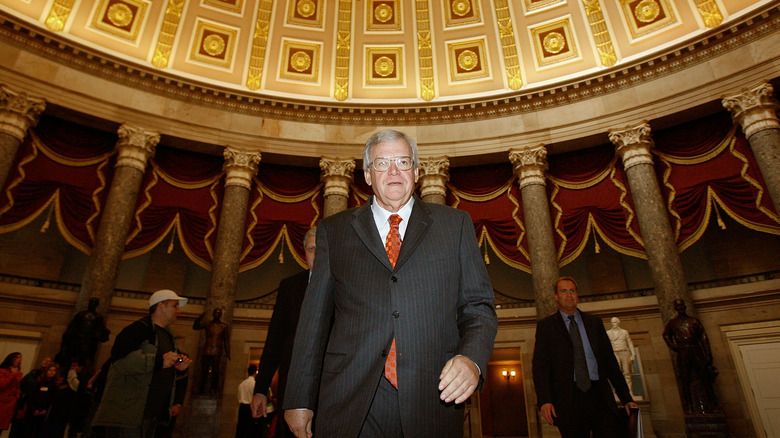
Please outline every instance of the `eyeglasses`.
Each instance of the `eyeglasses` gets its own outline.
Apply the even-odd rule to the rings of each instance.
[[[379,172],[384,172],[390,169],[392,163],[395,162],[395,163],[399,170],[404,171],[411,169],[413,166],[413,161],[411,157],[407,156],[399,156],[395,157],[378,157],[373,160],[370,165],[373,169]]]

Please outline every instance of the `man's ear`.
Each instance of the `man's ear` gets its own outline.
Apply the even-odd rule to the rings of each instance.
[[[365,170],[364,173],[365,180],[367,184],[367,185],[371,186],[370,170]]]

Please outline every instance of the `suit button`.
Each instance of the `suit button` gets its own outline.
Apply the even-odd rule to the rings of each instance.
[[[392,314],[394,318],[399,318],[400,314],[398,311],[394,311]]]
[[[383,350],[381,354],[382,356],[383,357],[387,357],[388,353],[388,350]]]
[[[398,280],[396,276],[392,276],[391,279],[393,282],[397,282]]]

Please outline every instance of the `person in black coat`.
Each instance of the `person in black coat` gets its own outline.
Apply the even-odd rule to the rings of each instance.
[[[304,237],[304,249],[309,270],[304,271],[282,280],[278,289],[276,301],[258,370],[252,403],[251,402],[253,417],[267,417],[268,390],[277,368],[279,373],[276,408],[281,406],[291,361],[293,345],[301,307],[314,261],[316,246],[316,227],[309,230]],[[283,418],[283,412],[277,412],[275,438],[293,437]]]
[[[629,414],[631,408],[638,409],[638,405],[634,402],[615,356],[608,336],[601,319],[577,309],[578,295],[576,282],[571,277],[561,277],[555,284],[554,297],[560,310],[538,322],[532,364],[532,370],[538,404],[543,418],[553,425],[557,426],[563,438],[576,437],[597,437],[611,438],[624,436],[618,415],[618,410],[612,392],[612,386]]]

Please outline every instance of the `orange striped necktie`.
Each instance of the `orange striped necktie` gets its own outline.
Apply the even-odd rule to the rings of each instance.
[[[392,214],[388,220],[390,224],[390,230],[386,239],[385,248],[391,265],[395,267],[402,241],[399,230],[399,225],[402,219],[398,214]],[[396,368],[396,344],[394,338],[385,363],[385,377],[396,389],[398,386]]]

